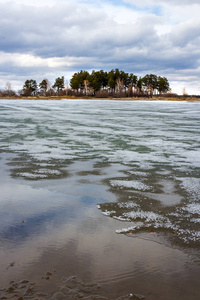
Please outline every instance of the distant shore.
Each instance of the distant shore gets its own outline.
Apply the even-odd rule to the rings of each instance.
[[[145,101],[143,100],[150,101],[181,101],[196,102],[200,102],[200,96],[194,96],[196,95],[188,96],[170,96],[164,95],[166,96],[159,95],[155,95],[151,97],[114,97],[100,98],[89,96],[79,96],[81,97],[73,96],[69,96],[65,95],[63,96],[50,96],[52,97],[46,96],[30,96],[26,97],[20,96],[0,96],[0,99],[6,99],[10,100],[14,99],[25,100],[63,100],[67,99],[72,100],[80,99],[93,100],[111,100],[130,101],[136,101],[140,100]]]

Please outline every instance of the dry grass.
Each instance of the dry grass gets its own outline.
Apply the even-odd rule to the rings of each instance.
[[[152,96],[151,98],[147,97],[127,97],[115,98],[111,97],[103,98],[97,98],[89,96],[83,96],[79,97],[75,96],[66,96],[68,95],[60,96],[50,96],[52,97],[46,96],[31,96],[27,97],[19,96],[6,96],[0,95],[0,99],[6,99],[33,100],[54,100],[73,99],[81,99],[96,100],[98,99],[103,100],[107,100],[132,101],[140,100],[153,101],[157,101],[155,100],[162,101],[186,101],[193,102],[200,101],[200,97],[194,96],[196,95],[190,96],[173,96],[169,95],[159,96]]]

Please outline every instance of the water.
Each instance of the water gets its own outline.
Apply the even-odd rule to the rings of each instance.
[[[200,299],[200,289],[198,280],[200,273],[200,260],[199,256],[200,240],[200,103],[147,101],[66,100],[62,101],[0,100],[0,107],[0,188],[1,192],[0,203],[0,286],[8,286],[11,280],[21,280],[25,278],[36,283],[37,289],[53,294],[61,284],[62,278],[74,275],[86,282],[99,282],[102,286],[102,295],[113,298],[129,293],[139,293],[145,295],[147,299]],[[50,281],[45,278],[47,272],[51,273]]]

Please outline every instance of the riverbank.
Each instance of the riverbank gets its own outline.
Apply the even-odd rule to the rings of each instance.
[[[68,99],[73,100],[78,99],[97,100],[111,100],[130,101],[136,101],[140,100],[153,101],[159,100],[157,101],[184,101],[193,102],[200,101],[200,96],[194,96],[196,95],[188,96],[173,96],[167,95],[165,96],[155,95],[151,97],[144,97],[146,96],[138,97],[113,97],[101,98],[89,96],[71,96],[67,95],[61,96],[50,96],[52,97],[46,96],[30,96],[26,97],[22,96],[1,96],[0,94],[0,101],[1,99],[5,99],[12,100],[10,99],[29,100],[61,100]]]

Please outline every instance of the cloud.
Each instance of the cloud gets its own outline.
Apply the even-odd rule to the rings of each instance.
[[[8,79],[14,83],[18,81],[17,77],[22,79],[35,77],[38,81],[48,76],[50,80],[62,75],[69,76],[74,72],[83,69],[91,70],[96,69],[110,70],[112,68],[117,68],[140,75],[153,72],[158,75],[165,76],[169,74],[171,81],[176,82],[171,74],[180,74],[181,78],[190,80],[192,75],[188,75],[187,70],[193,71],[197,79],[199,71],[200,24],[199,20],[200,6],[199,1],[168,1],[156,0],[140,1],[135,0],[119,1],[89,1],[45,0],[41,1],[23,0],[13,1],[1,0],[0,5],[0,55],[0,85],[4,84]],[[197,94],[200,87],[197,85],[195,91]]]
[[[199,4],[199,0],[169,0],[166,2],[165,0],[142,0],[144,1],[138,0],[124,0],[125,3],[129,3],[136,6],[141,7],[152,7],[154,5],[166,5],[167,2],[167,6],[168,5],[177,6],[181,5],[186,5]]]
[[[0,26],[5,29],[0,33],[1,45],[1,50],[9,52],[20,53],[28,52],[43,57],[63,57],[67,55],[86,56],[102,54],[110,51],[116,47],[127,47],[133,44],[148,42],[147,36],[144,40],[144,35],[153,31],[153,28],[146,29],[145,22],[152,24],[156,21],[151,16],[147,19],[137,21],[136,18],[129,22],[122,24],[113,19],[103,10],[93,12],[86,7],[75,4],[60,5],[59,7],[53,6],[50,8],[35,8],[26,6],[22,6],[17,9],[14,3],[8,10],[7,6],[1,8]],[[5,18],[6,10],[10,18]]]

